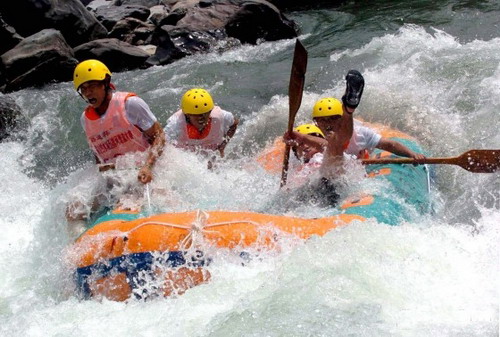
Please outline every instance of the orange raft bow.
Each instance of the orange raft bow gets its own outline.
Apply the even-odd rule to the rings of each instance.
[[[191,287],[208,281],[211,275],[206,268],[211,258],[205,253],[210,247],[236,249],[242,253],[251,247],[270,250],[277,249],[278,232],[288,233],[305,240],[313,235],[323,235],[332,229],[356,220],[363,221],[363,216],[344,214],[318,219],[307,219],[247,212],[214,211],[199,212],[166,213],[129,221],[119,218],[124,214],[116,213],[110,220],[99,223],[85,232],[70,249],[69,256],[72,264],[77,267],[75,275],[79,292],[84,298],[101,297],[119,301],[127,300],[133,295],[137,298],[150,297],[152,293],[164,295],[181,294]],[[144,286],[145,281],[149,286]]]

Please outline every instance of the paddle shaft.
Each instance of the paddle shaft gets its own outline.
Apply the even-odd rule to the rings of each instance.
[[[492,173],[500,170],[500,149],[496,150],[470,150],[457,157],[449,157],[427,158],[423,160],[418,160],[411,158],[391,158],[369,159],[362,160],[363,165],[378,164],[440,164],[457,165],[470,172],[479,173]]]
[[[299,109],[301,104],[307,64],[307,52],[301,43],[297,38],[295,46],[288,93],[289,97],[289,113],[288,126],[287,130],[289,133],[293,131],[293,127],[296,115]],[[290,145],[286,144],[285,149],[280,188],[286,184],[290,152]]]
[[[439,157],[441,158],[435,157],[437,158],[427,158],[422,161],[418,161],[412,158],[390,158],[370,159],[366,159],[362,160],[362,164],[366,165],[375,164],[455,164],[455,162],[451,162],[450,159],[455,159],[453,158]]]

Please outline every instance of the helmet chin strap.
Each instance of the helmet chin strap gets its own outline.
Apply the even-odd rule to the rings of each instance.
[[[82,95],[80,91],[77,91],[77,92],[82,99],[87,103],[89,103],[87,99]]]

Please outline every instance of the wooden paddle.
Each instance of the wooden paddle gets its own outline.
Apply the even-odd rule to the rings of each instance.
[[[289,109],[288,132],[292,132],[295,118],[301,104],[307,64],[307,52],[301,43],[298,38],[295,45],[294,55],[291,72],[288,92],[289,98]],[[285,149],[281,181],[280,188],[286,184],[290,151],[290,145],[286,145]]]
[[[431,158],[427,158],[422,161],[418,161],[412,158],[392,158],[370,159],[361,160],[364,165],[377,164],[444,164],[457,165],[468,171],[475,173],[492,173],[500,170],[500,149],[494,150],[482,150],[470,150],[457,157]]]

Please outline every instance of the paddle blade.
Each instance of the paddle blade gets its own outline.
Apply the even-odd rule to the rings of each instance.
[[[288,96],[289,94],[289,107],[288,132],[292,132],[296,114],[299,109],[301,104],[307,64],[307,51],[297,38],[295,46],[290,78]],[[285,150],[280,188],[286,184],[289,158],[290,146],[286,146]]]
[[[456,164],[467,170],[471,172],[478,173],[492,173],[500,170],[500,149],[496,150],[471,150],[464,153],[456,158]]]
[[[296,41],[292,66],[290,78],[288,94],[289,96],[289,118],[288,131],[292,131],[295,116],[301,105],[303,89],[305,80],[305,76],[307,65],[307,52],[302,44],[298,38]]]
[[[440,164],[457,165],[470,172],[477,173],[492,173],[500,170],[500,149],[496,150],[470,150],[457,157],[433,158],[428,158],[418,161],[412,158],[382,158],[366,159],[362,160],[363,165],[382,164]]]

